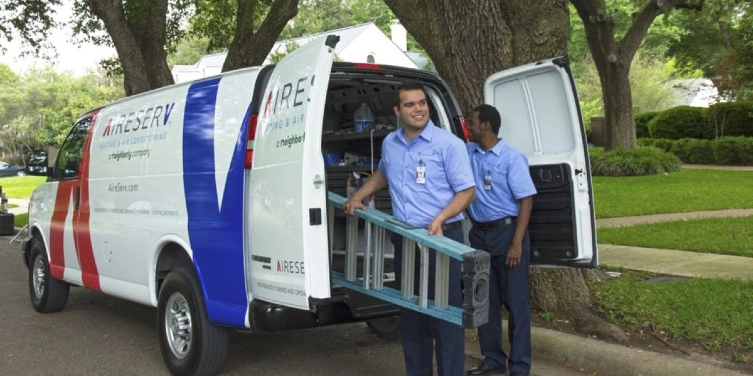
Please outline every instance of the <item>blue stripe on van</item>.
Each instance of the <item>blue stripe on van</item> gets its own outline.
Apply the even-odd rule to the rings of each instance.
[[[238,125],[239,131],[229,170],[221,207],[219,207],[215,177],[214,134],[216,101],[220,78],[195,83],[189,88],[186,102],[183,133],[183,178],[188,218],[188,233],[198,277],[204,289],[204,296],[210,320],[217,324],[239,327],[245,327],[245,315],[248,304],[245,285],[243,249],[243,204],[244,164],[247,126],[250,110],[249,106],[243,123]]]

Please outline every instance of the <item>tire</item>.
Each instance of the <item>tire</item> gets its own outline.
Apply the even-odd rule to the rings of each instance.
[[[16,174],[16,176],[21,177],[26,176],[26,172],[22,170],[18,170]]]
[[[44,313],[59,312],[64,308],[68,300],[70,285],[62,281],[57,280],[52,277],[50,273],[49,264],[45,247],[40,238],[36,237],[32,240],[31,247],[29,269],[29,289],[32,305],[37,312]]]
[[[389,317],[371,320],[367,321],[366,323],[370,330],[379,337],[388,340],[392,341],[400,339],[400,331],[401,327],[400,322],[400,316],[395,316],[393,317]]]
[[[177,269],[170,272],[164,280],[159,292],[158,307],[159,342],[162,355],[167,366],[172,375],[189,376],[213,375],[219,371],[223,365],[228,351],[229,334],[227,329],[213,324],[209,321],[204,302],[201,288],[193,271],[185,269]]]

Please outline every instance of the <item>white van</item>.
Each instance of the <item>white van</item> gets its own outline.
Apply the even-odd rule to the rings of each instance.
[[[381,140],[398,125],[392,109],[396,88],[403,82],[417,82],[425,85],[435,125],[466,138],[465,122],[450,89],[437,75],[424,71],[376,65],[333,62],[333,48],[339,38],[332,36],[303,45],[275,66],[246,68],[194,82],[170,86],[124,99],[83,114],[62,145],[46,183],[33,192],[29,209],[29,234],[23,246],[33,307],[41,313],[63,310],[72,284],[158,308],[161,352],[171,373],[178,375],[203,375],[218,372],[227,353],[228,329],[247,331],[279,331],[362,321],[391,318],[397,313],[397,306],[333,285],[330,276],[345,238],[345,217],[340,212],[327,222],[327,190],[345,196],[353,174],[371,172],[381,152]],[[500,108],[503,123],[500,136],[527,155],[537,190],[530,226],[533,264],[593,267],[597,265],[591,183],[586,141],[574,86],[566,59],[552,59],[494,75],[486,82],[486,101]],[[353,113],[364,102],[375,112],[374,131],[354,132]],[[390,200],[386,189],[377,195],[376,208],[390,213]],[[323,154],[334,155],[345,161],[325,164]]]

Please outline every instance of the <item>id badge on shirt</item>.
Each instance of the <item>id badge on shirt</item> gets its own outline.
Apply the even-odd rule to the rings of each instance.
[[[422,164],[416,168],[416,183],[419,184],[425,184],[426,182],[425,175],[426,167]]]
[[[491,190],[492,186],[491,185],[491,173],[488,169],[487,172],[484,176],[483,183],[484,181],[484,189],[487,190]]]

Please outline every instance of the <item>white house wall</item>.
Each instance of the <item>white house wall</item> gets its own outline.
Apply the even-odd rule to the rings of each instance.
[[[343,61],[365,63],[369,54],[373,54],[375,59],[373,63],[400,66],[411,68],[418,68],[414,62],[382,32],[376,25],[371,25],[359,34],[357,38],[342,50],[337,56]]]

